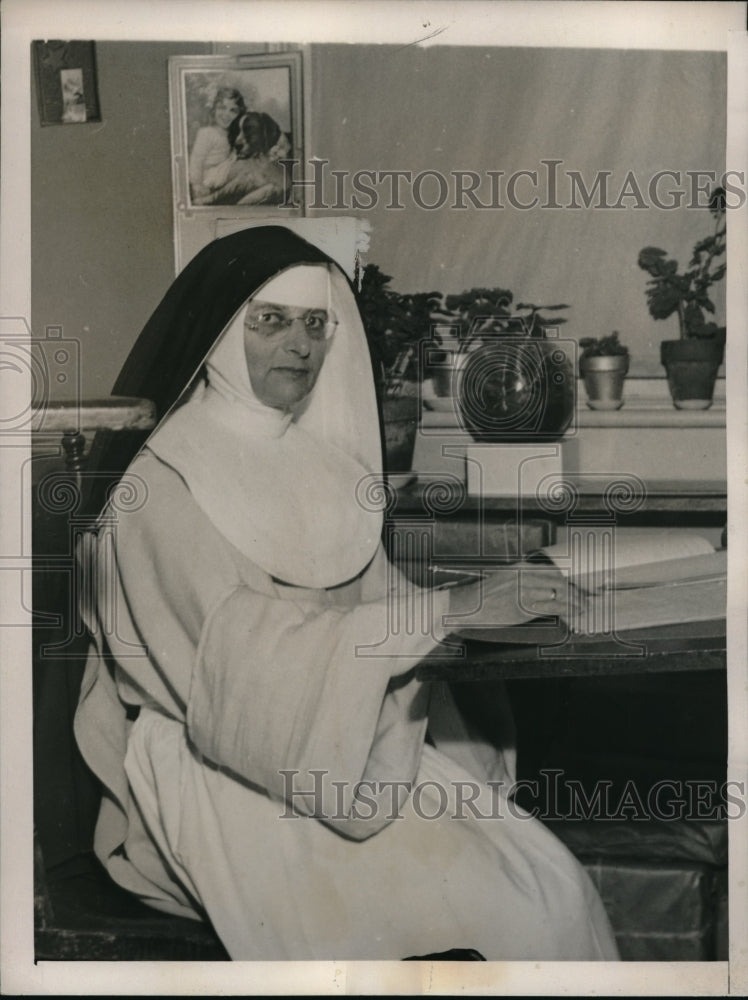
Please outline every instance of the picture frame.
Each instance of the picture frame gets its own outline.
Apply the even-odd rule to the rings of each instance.
[[[76,124],[101,121],[96,68],[95,45],[93,41],[39,40],[32,42],[32,48],[37,90],[38,106],[41,125]]]
[[[300,216],[304,214],[304,184],[299,184],[305,163],[302,77],[303,55],[300,50],[236,56],[177,56],[169,58],[169,87],[173,188],[176,215],[222,218],[230,208],[231,217]]]

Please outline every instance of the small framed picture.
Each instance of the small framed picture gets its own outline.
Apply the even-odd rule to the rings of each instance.
[[[302,107],[302,52],[295,51],[243,56],[180,56],[169,59],[169,81],[175,212],[226,214],[224,206],[233,206],[232,215],[303,215],[305,186],[299,183],[304,161]]]
[[[94,43],[90,41],[49,40],[32,42],[40,121],[42,125],[65,124],[75,124],[101,121],[98,95]]]

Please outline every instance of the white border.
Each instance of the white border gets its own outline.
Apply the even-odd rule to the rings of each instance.
[[[113,40],[219,41],[241,37],[278,41],[485,45],[494,38],[504,45],[570,47],[725,50],[729,29],[744,35],[744,3],[416,2],[334,0],[327,2],[188,0],[2,0],[2,216],[0,294],[3,316],[30,316],[30,41],[35,38],[71,37]],[[412,963],[209,963],[43,963],[33,966],[31,823],[31,744],[28,721],[31,717],[30,644],[23,628],[0,633],[0,724],[2,736],[2,896],[0,957],[4,993],[208,994],[371,993],[561,994],[724,995],[729,987],[727,963],[684,964],[464,963],[449,969]],[[731,687],[731,766],[733,774],[746,778],[744,587],[743,555],[746,540],[745,441],[745,342],[730,347],[728,424],[733,472],[730,479],[731,606],[741,616],[730,627]],[[731,329],[746,329],[746,225],[739,236],[731,229],[728,318]],[[746,115],[745,38],[734,35],[730,56],[730,110]],[[4,449],[0,504],[17,503],[19,462],[24,449]],[[744,893],[731,893],[733,956],[740,954],[745,938]],[[740,837],[732,836],[732,889],[748,875],[746,839],[741,825]],[[746,138],[732,126],[728,167],[745,169]],[[16,551],[18,525],[7,517],[1,521],[0,552]],[[0,573],[0,598],[4,608],[19,603],[12,575]],[[733,962],[730,979],[735,994],[748,987],[745,963]],[[4,407],[18,401],[1,397]]]
[[[3,0],[3,20],[25,39],[56,34],[66,37],[168,41],[232,41],[242,36],[270,42],[324,42],[477,45],[496,44],[518,46],[621,48],[676,50],[725,50],[728,30],[745,30],[745,4],[732,0],[720,2],[677,0],[625,0],[613,4],[603,0],[370,0],[230,0],[212,0],[208,8],[203,0],[111,0]]]
[[[728,459],[728,631],[727,635],[729,720],[728,779],[748,783],[748,646],[746,634],[746,608],[748,601],[748,571],[745,555],[748,550],[748,396],[746,389],[748,362],[748,202],[729,219],[727,254],[728,261],[726,319],[728,328],[743,334],[729,338],[726,351],[727,437]],[[748,879],[748,816],[729,825],[730,920],[730,988],[737,995],[748,995],[748,968],[746,902]],[[728,52],[728,114],[727,161],[745,170],[748,163],[748,34],[744,32],[731,33]]]

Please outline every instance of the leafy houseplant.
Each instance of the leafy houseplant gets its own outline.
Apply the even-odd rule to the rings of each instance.
[[[391,278],[374,265],[366,265],[356,296],[370,347],[381,412],[387,472],[409,472],[419,415],[421,382],[425,376],[446,376],[446,393],[453,392],[460,421],[477,441],[556,440],[567,429],[574,415],[574,373],[563,343],[547,336],[547,328],[565,323],[564,317],[544,314],[568,308],[565,304],[546,307],[524,302],[512,308],[513,294],[505,288],[476,288],[452,296],[433,292],[401,295],[389,287]]]
[[[388,288],[392,276],[384,274],[375,263],[365,267],[356,296],[368,341],[379,390],[385,395],[397,394],[403,382],[419,381],[424,374],[420,371],[419,344],[428,339],[433,313],[439,309],[441,298],[438,292],[402,294]]]
[[[617,410],[623,405],[623,391],[624,379],[629,367],[629,349],[619,341],[619,332],[615,330],[612,333],[599,338],[582,338],[579,343],[581,350],[579,361],[580,373],[583,377],[588,398],[588,406],[593,409],[602,410]]]
[[[509,307],[513,297],[510,291],[498,288],[490,289],[480,288],[445,297],[440,319],[444,325],[437,327],[437,336],[444,348],[431,354],[435,364],[432,373],[433,386],[437,396],[450,397],[454,395],[456,373],[458,369],[458,360],[469,335],[477,325],[497,324],[508,319],[511,315]]]
[[[519,303],[512,309],[513,292],[499,288],[474,288],[459,294],[447,295],[444,302],[446,315],[458,324],[460,337],[465,340],[492,333],[525,336],[542,340],[546,327],[556,326],[567,322],[564,317],[542,315],[541,309],[560,310],[569,308],[567,304],[537,305],[529,303]]]
[[[650,275],[646,293],[649,312],[654,319],[665,319],[676,313],[678,319],[680,340],[661,342],[661,360],[666,369],[671,395],[677,408],[702,409],[710,407],[717,371],[724,355],[725,328],[706,318],[705,313],[714,314],[716,308],[710,297],[710,289],[725,278],[726,266],[723,259],[726,248],[726,204],[724,188],[716,188],[710,197],[709,210],[715,220],[712,234],[696,242],[687,269],[680,273],[676,259],[668,259],[665,251],[655,247],[645,247],[638,255],[638,265]]]
[[[441,300],[439,293],[400,294],[389,287],[391,276],[383,273],[377,265],[370,264],[365,267],[356,296],[371,354],[382,424],[386,471],[390,473],[401,473],[410,471],[420,411],[420,383],[423,377],[421,343],[429,340],[433,312],[438,310]]]

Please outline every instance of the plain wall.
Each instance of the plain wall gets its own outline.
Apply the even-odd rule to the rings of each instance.
[[[84,398],[108,396],[128,351],[174,276],[172,197],[167,60],[173,54],[210,53],[210,45],[101,42],[96,47],[101,123],[40,126],[35,89],[32,93],[31,164],[32,219],[32,329],[35,337],[43,337],[47,326],[62,326],[64,337],[81,339],[81,381]]]
[[[611,169],[616,195],[629,169],[645,184],[655,170],[724,170],[725,58],[723,53],[587,50],[319,45],[307,52],[306,70],[311,72],[308,155],[329,159],[329,170],[437,170],[441,172],[540,169],[542,159],[562,159],[562,170],[579,170],[590,185],[597,170]],[[96,44],[102,123],[41,127],[35,102],[32,113],[32,328],[39,337],[50,324],[81,340],[82,388],[86,398],[107,395],[134,340],[173,277],[174,264],[167,58],[212,51],[212,45],[111,42]],[[648,244],[662,246],[685,264],[694,240],[710,231],[711,219],[706,210],[621,209],[456,210],[449,205],[427,211],[406,197],[404,210],[387,209],[384,185],[378,206],[370,212],[334,207],[310,215],[359,215],[373,226],[371,248],[366,258],[393,276],[393,287],[404,292],[433,289],[451,293],[479,285],[512,288],[517,300],[570,303],[565,333],[575,338],[619,330],[632,351],[632,373],[660,375],[658,341],[678,335],[675,318],[657,324],[647,314],[644,293],[646,276],[636,265],[637,250]],[[433,188],[423,187],[424,198],[433,199]]]
[[[686,171],[712,171],[719,179],[725,170],[726,60],[724,53],[598,49],[439,47],[422,48],[396,46],[315,46],[313,52],[313,155],[327,159],[328,200],[334,204],[336,182],[330,171],[390,170],[437,171],[448,180],[446,204],[433,209],[419,207],[401,180],[403,210],[388,209],[390,182],[377,184],[377,207],[360,213],[373,224],[371,259],[393,276],[392,286],[403,292],[435,290],[457,293],[471,287],[511,288],[517,301],[570,304],[561,333],[576,339],[602,336],[617,328],[631,351],[631,374],[661,376],[659,341],[679,337],[676,316],[657,323],[648,314],[645,297],[647,275],[636,264],[640,248],[658,245],[686,266],[695,241],[714,230],[707,209],[658,209],[647,189],[656,172],[667,169],[681,173],[681,184],[664,177],[657,190],[664,205],[668,186],[690,191]],[[534,209],[513,208],[507,195],[501,198],[503,208],[478,209],[456,196],[455,170],[472,171],[484,181],[477,191],[482,204],[492,204],[489,171],[504,171],[500,186],[521,170],[537,172],[537,185],[529,178],[518,179],[515,200],[528,204],[538,196]],[[583,208],[581,196],[574,198],[568,174],[577,170],[589,191],[598,172],[609,171],[607,204],[616,205],[630,175],[643,193],[620,199],[622,208]],[[421,204],[439,204],[443,196],[434,179],[422,181]],[[555,198],[546,196],[544,161],[557,160]],[[714,292],[718,315],[724,316],[724,282]]]

